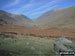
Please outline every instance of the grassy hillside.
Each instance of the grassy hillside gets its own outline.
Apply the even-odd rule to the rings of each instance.
[[[46,13],[37,19],[36,21],[40,26],[42,28],[55,27],[64,27],[71,28],[75,28],[75,6],[72,6],[72,7],[61,9],[53,10]]]

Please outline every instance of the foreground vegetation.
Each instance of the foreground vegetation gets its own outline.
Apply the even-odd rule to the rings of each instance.
[[[54,50],[53,45],[53,41],[42,38],[37,37],[39,38],[36,37],[30,36],[29,37],[25,36],[23,37],[25,38],[21,38],[21,35],[20,38],[9,38],[0,34],[0,56],[56,56]]]

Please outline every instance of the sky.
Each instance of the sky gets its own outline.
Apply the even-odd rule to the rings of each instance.
[[[51,10],[55,10],[56,9],[69,7],[73,5],[75,5],[75,0],[0,0],[0,10],[3,10],[9,12],[9,13],[18,14],[26,15],[28,17],[32,19],[37,18],[43,14]]]

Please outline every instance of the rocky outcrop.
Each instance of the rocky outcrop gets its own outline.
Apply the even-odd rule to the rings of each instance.
[[[75,53],[75,43],[74,43],[71,41],[65,38],[59,38],[55,40],[54,45],[54,51],[55,49],[56,53],[59,53],[59,51],[74,51]]]

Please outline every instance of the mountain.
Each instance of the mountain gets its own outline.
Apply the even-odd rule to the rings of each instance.
[[[75,28],[75,6],[72,6],[68,8],[58,9],[50,11],[47,12],[35,20],[36,23],[39,24],[40,27],[43,28],[56,27],[60,27],[65,28],[63,27],[70,28]]]
[[[3,23],[3,25],[7,23],[8,24],[12,24],[24,26],[31,27],[35,26],[32,20],[23,15],[19,15],[13,14],[0,10],[0,25],[2,25]]]
[[[10,24],[23,26],[37,28],[47,28],[54,27],[67,28],[75,28],[75,6],[71,6],[71,7],[60,9],[52,10],[47,12],[38,18],[36,19],[32,19],[32,20],[27,17],[23,15],[12,14],[4,11],[0,10],[0,25],[6,25]]]
[[[9,24],[18,25],[22,26],[31,27],[35,26],[34,22],[30,19],[27,17],[23,15],[19,15],[13,14],[0,10],[0,25],[4,24],[3,25]]]

